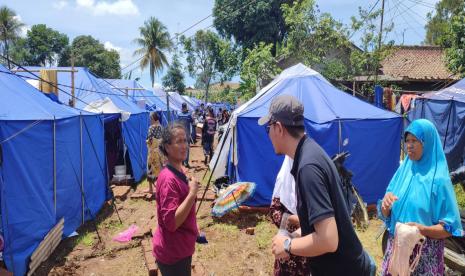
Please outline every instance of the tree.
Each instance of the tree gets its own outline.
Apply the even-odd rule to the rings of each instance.
[[[167,89],[171,91],[176,91],[180,93],[182,95],[185,91],[184,76],[181,69],[181,64],[178,59],[177,55],[174,55],[172,61],[171,65],[169,67],[167,74],[163,77],[162,82],[163,86]]]
[[[10,69],[9,52],[9,45],[19,38],[19,34],[24,24],[20,22],[16,15],[14,11],[5,6],[0,6],[0,38],[2,45],[3,50],[3,54],[7,59],[8,68]]]
[[[465,76],[465,15],[465,11],[461,11],[456,15],[453,16],[451,22],[447,40],[450,41],[450,48],[446,48],[446,61],[447,59],[449,69],[454,73],[458,74],[463,77]]]
[[[274,58],[271,52],[273,45],[271,44],[267,45],[263,42],[251,50],[247,49],[247,55],[243,63],[240,75],[242,80],[241,89],[243,92],[243,98],[247,100],[253,96],[259,90],[264,86],[264,82],[269,80],[276,76],[280,71]]]
[[[155,79],[155,74],[163,69],[164,66],[168,64],[165,51],[170,51],[172,44],[168,31],[164,24],[154,17],[150,17],[147,21],[145,21],[143,26],[139,28],[140,34],[141,37],[134,40],[137,45],[141,47],[134,52],[134,55],[143,56],[140,62],[140,66],[142,70],[149,66],[152,85],[153,86]]]
[[[71,66],[71,61],[74,57],[74,66],[79,66],[88,67],[93,73],[102,78],[121,78],[120,58],[119,53],[115,50],[106,50],[103,44],[91,36],[78,36],[73,41],[71,47],[65,49],[59,63],[60,66]]]
[[[442,0],[436,4],[434,13],[431,12],[427,14],[427,23],[425,27],[426,31],[426,37],[424,42],[429,45],[438,45],[445,46],[443,45],[451,43],[447,41],[447,33],[449,30],[452,17],[457,14],[465,8],[463,0]]]
[[[32,65],[29,63],[30,59],[30,54],[27,47],[27,38],[23,38],[19,37],[21,38],[16,39],[9,50],[9,52],[11,60],[15,61],[15,63],[22,65]]]
[[[394,45],[394,41],[384,41],[388,33],[392,31],[394,25],[392,24],[385,26],[382,31],[383,34],[381,38],[381,48],[378,47],[379,43],[379,33],[377,23],[382,11],[380,10],[369,12],[359,7],[359,19],[354,16],[351,19],[351,34],[362,31],[360,42],[361,41],[360,47],[362,51],[352,51],[350,58],[351,61],[349,69],[349,77],[364,75],[371,79],[376,80],[375,76],[377,76],[381,61],[385,59],[392,51],[392,46]],[[374,93],[374,82],[368,84],[361,88],[361,92],[366,96]]]
[[[26,45],[26,49],[28,53],[27,60],[30,65],[51,66],[58,60],[64,51],[69,42],[69,40],[66,34],[59,33],[59,32],[47,27],[45,24],[39,24],[37,25],[33,25],[30,30],[27,31]]]
[[[292,4],[295,0],[250,0],[246,1],[228,0],[216,0],[213,11],[214,21],[214,27],[218,30],[219,34],[230,39],[233,37],[244,49],[251,49],[260,42],[273,45],[272,53],[275,54],[275,50],[277,46],[287,34],[287,29],[281,9],[281,4]]]
[[[230,80],[238,71],[239,67],[240,53],[239,49],[228,40],[222,39],[216,34],[211,31],[200,30],[191,38],[182,37],[181,40],[184,46],[185,54],[187,55],[188,69],[189,74],[196,79],[196,86],[205,90],[205,101],[208,102],[208,93],[210,84],[216,81],[222,81]]]
[[[330,14],[326,13],[320,14],[316,7],[314,0],[295,1],[293,5],[284,4],[282,8],[286,24],[288,28],[288,34],[283,43],[283,48],[279,50],[282,57],[291,57],[304,63],[318,70],[328,78],[333,79],[341,77],[347,77],[347,71],[349,60],[344,57],[347,53],[351,45],[348,39],[348,31],[343,25],[332,18]]]

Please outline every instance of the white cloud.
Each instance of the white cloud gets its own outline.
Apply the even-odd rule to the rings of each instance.
[[[31,29],[31,26],[25,24],[22,28],[21,26],[20,35],[19,33],[20,37],[26,37],[27,33],[27,31]],[[14,19],[18,20],[20,22],[25,23],[22,20],[21,16],[19,14],[15,16],[14,15]]]
[[[66,1],[60,0],[62,1],[55,2],[52,4],[53,8],[58,9],[56,10],[61,10],[66,7],[68,6],[68,2]]]
[[[115,50],[119,52],[120,52],[122,48],[120,47],[118,47],[112,44],[112,43],[108,41],[107,40],[104,44],[105,49],[110,50]]]
[[[107,14],[120,15],[139,15],[139,10],[132,0],[117,0],[113,2],[102,1],[88,0],[76,0],[77,6],[91,10],[95,15],[103,15]]]

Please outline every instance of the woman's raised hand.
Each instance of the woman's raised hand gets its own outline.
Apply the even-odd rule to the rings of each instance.
[[[398,197],[393,194],[394,193],[388,192],[384,197],[382,203],[381,210],[384,216],[387,217],[390,215],[391,209],[394,202],[398,200]]]
[[[199,188],[200,187],[200,183],[193,177],[190,177],[188,185],[189,185],[189,192],[196,196]]]

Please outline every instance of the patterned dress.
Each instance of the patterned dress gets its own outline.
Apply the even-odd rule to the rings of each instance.
[[[419,262],[413,273],[410,275],[427,275],[429,276],[444,275],[444,239],[439,240],[427,238],[422,248]],[[387,247],[384,257],[381,270],[381,275],[390,276],[392,275],[388,272],[389,263],[392,255],[394,238],[393,236],[389,236]],[[409,264],[411,264],[419,252],[420,246],[416,245],[411,256],[410,257]]]
[[[148,136],[146,141],[148,149],[147,166],[147,178],[150,183],[154,183],[164,163],[164,159],[163,154],[160,153],[159,148],[162,133],[162,129],[161,124],[158,123],[151,125],[148,131]]]
[[[311,273],[308,259],[304,257],[297,256],[291,255],[290,259],[286,260],[280,260],[276,259],[274,266],[274,275],[277,276],[285,275],[288,276],[299,275],[303,275],[307,276],[312,274]],[[290,213],[284,205],[282,205],[279,198],[274,198],[270,207],[270,215],[273,222],[278,228],[280,227],[282,216],[284,212]],[[294,226],[292,226],[287,229],[289,232],[293,232],[298,229]]]

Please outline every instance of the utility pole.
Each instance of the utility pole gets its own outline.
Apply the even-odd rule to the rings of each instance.
[[[379,53],[381,48],[382,40],[383,26],[384,18],[384,14],[385,0],[382,0],[381,17],[379,34],[378,39],[378,55]],[[375,80],[375,84],[377,84],[378,80],[378,76],[379,64],[380,62],[377,57],[376,65]]]

